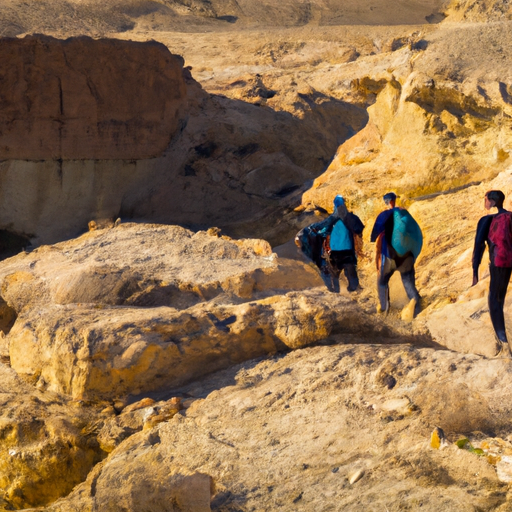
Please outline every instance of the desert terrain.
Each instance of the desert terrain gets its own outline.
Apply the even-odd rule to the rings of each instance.
[[[487,189],[500,189],[506,194],[505,208],[512,208],[512,7],[507,0],[359,0],[263,1],[245,0],[0,1],[0,509],[46,512],[437,511],[512,511],[512,359],[498,358],[487,303],[487,255],[480,268],[480,282],[471,288],[473,239]],[[415,268],[422,309],[412,320],[401,314],[408,302],[398,275],[391,280],[391,312],[378,315],[372,224],[384,206],[382,195],[392,190],[423,228],[424,246]],[[293,244],[298,230],[331,214],[336,193],[365,224],[359,267],[361,291],[328,293],[316,269]],[[505,316],[512,336],[512,297],[505,304]]]

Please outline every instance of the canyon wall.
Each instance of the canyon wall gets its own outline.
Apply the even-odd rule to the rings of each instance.
[[[153,158],[162,155],[183,122],[186,90],[182,72],[183,62],[181,58],[171,55],[163,45],[155,42],[143,44],[125,41],[95,40],[86,37],[69,39],[64,41],[39,36],[20,39],[1,39],[2,59],[0,63],[0,100],[2,107],[0,113],[0,159],[47,160],[128,160]]]
[[[262,104],[251,104],[206,93],[183,67],[183,61],[158,43],[78,38],[63,41],[44,36],[32,36],[21,39],[0,39],[6,56],[2,63],[2,110],[0,120],[0,231],[22,236],[20,245],[50,243],[74,236],[84,231],[91,220],[107,224],[119,218],[181,224],[197,228],[214,225],[237,232],[237,226],[255,222],[253,231],[276,224],[284,205],[296,200],[295,195],[322,170],[339,142],[364,126],[367,116],[363,109],[344,103],[333,104],[333,121],[326,126],[323,113],[312,111],[303,119],[267,108]]]

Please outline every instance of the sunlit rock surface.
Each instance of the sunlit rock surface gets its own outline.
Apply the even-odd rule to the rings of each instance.
[[[80,399],[110,399],[173,387],[211,372],[252,358],[286,349],[295,349],[319,342],[338,332],[366,335],[384,329],[347,296],[331,294],[322,289],[304,290],[321,284],[318,273],[302,262],[277,259],[266,242],[259,240],[232,240],[217,236],[216,231],[194,233],[178,227],[152,225],[122,224],[115,228],[91,232],[76,240],[42,248],[6,261],[1,274],[3,299],[17,314],[16,322],[5,338],[12,367],[19,373],[37,381],[39,386]]]
[[[500,481],[495,466],[486,459],[453,444],[466,432],[491,430],[502,439],[503,448],[512,446],[504,437],[509,434],[510,363],[502,360],[489,361],[478,357],[406,346],[348,345],[309,348],[235,367],[182,390],[196,398],[190,407],[152,429],[135,434],[118,446],[104,463],[96,467],[83,485],[78,486],[71,495],[48,509],[54,511],[77,510],[102,510],[103,503],[112,503],[115,497],[130,510],[137,510],[136,491],[141,486],[134,475],[142,475],[152,493],[152,500],[172,500],[175,490],[174,475],[209,475],[214,485],[211,510],[319,510],[343,508],[358,511],[383,503],[390,509],[404,503],[426,510],[470,510],[477,506],[483,510],[506,510],[507,484]],[[447,447],[439,451],[430,448],[430,433],[436,425],[442,425],[447,438]],[[469,436],[474,446],[484,438],[481,433]],[[149,501],[156,510],[166,510],[161,502]],[[350,484],[352,477],[362,470],[364,476]],[[207,491],[207,478],[205,482],[197,498]],[[162,478],[163,467],[168,476]]]

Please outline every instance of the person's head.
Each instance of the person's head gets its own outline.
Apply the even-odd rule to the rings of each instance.
[[[392,192],[388,192],[390,193],[386,193],[383,197],[383,199],[386,205],[390,208],[394,208],[396,203],[396,194]]]
[[[343,196],[338,194],[334,199],[334,208],[336,209],[340,206],[345,204],[345,202]]]
[[[334,199],[334,214],[343,219],[347,213],[347,209],[344,198],[340,195],[337,195]]]
[[[485,209],[489,210],[494,207],[498,208],[502,208],[505,198],[505,196],[503,192],[499,190],[491,190],[485,193]]]

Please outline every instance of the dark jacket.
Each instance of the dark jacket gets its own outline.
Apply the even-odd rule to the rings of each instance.
[[[486,244],[486,242],[489,248],[489,254],[490,264],[494,266],[494,244],[489,239],[489,232],[492,221],[497,215],[507,211],[501,207],[497,213],[484,216],[478,221],[472,260],[473,276],[478,276],[478,269],[482,259]]]
[[[389,258],[394,259],[397,255],[391,244],[391,241],[393,232],[394,222],[393,217],[394,211],[399,209],[399,206],[394,208],[385,210],[378,215],[372,230],[370,241],[375,242],[380,235],[384,233],[381,250],[383,255]]]
[[[354,240],[354,235],[361,235],[365,226],[357,216],[349,211],[343,220],[334,213],[322,221],[312,224],[304,228],[298,233],[296,237],[299,241],[301,245],[301,249],[307,257],[313,261],[319,268],[322,264],[322,250],[323,242],[330,233],[337,221],[341,220],[345,225],[350,233],[352,244],[352,250],[348,251],[356,262],[356,256]]]

